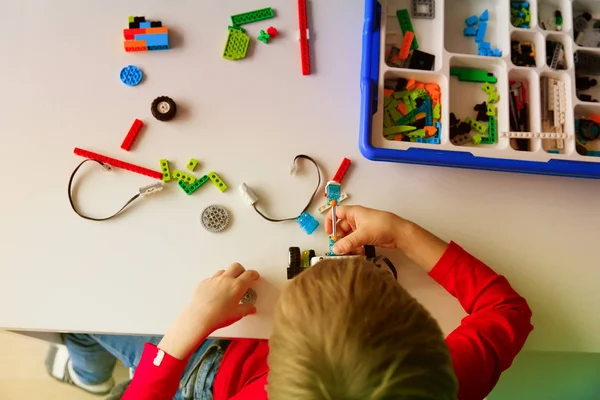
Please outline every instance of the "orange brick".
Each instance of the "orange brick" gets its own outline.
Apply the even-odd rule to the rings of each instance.
[[[586,118],[589,120],[593,121],[597,123],[600,123],[600,115],[590,115]]]
[[[427,136],[433,136],[437,131],[437,129],[433,126],[425,126],[424,129],[426,133]]]
[[[416,115],[415,118],[417,120],[418,120],[422,119],[426,117],[426,113],[420,113]]]
[[[404,103],[400,103],[397,107],[397,111],[404,115],[408,114],[407,108],[405,104]]]
[[[401,134],[397,135],[394,139],[394,141],[402,141],[402,140],[404,136]]]
[[[425,84],[421,83],[420,83],[415,86],[415,90],[425,89]]]
[[[394,92],[394,90],[392,89],[384,89],[384,96],[387,97],[392,96]]]
[[[146,28],[146,33],[149,34],[164,33],[168,33],[168,27],[159,27],[157,28]]]
[[[404,61],[408,58],[410,51],[411,46],[415,36],[413,32],[407,31],[404,37],[401,49],[399,55],[399,59],[403,61]]]
[[[125,50],[128,52],[147,51],[146,42],[144,41],[128,40],[124,42],[124,44]]]
[[[416,81],[413,79],[409,79],[407,84],[406,89],[409,91],[414,89],[416,85]]]

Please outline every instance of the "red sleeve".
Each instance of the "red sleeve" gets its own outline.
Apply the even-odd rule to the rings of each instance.
[[[455,243],[451,243],[440,260],[429,274],[452,295],[457,298],[462,306],[469,315],[462,320],[460,326],[446,338],[452,356],[454,369],[459,383],[459,400],[482,400],[491,392],[503,371],[509,368],[512,362],[523,346],[533,327],[530,322],[532,313],[525,299],[516,293],[504,277],[496,273],[480,261],[466,252]]]
[[[121,400],[169,400],[173,399],[179,387],[180,380],[188,362],[174,358],[150,343],[146,343],[142,355],[140,362],[136,369],[133,379]]]

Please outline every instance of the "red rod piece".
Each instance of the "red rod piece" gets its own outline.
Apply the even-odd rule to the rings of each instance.
[[[127,151],[130,151],[131,147],[133,144],[138,134],[143,126],[143,122],[141,120],[137,119],[136,119],[130,129],[128,133],[121,146],[121,148]]]
[[[79,148],[75,148],[74,151],[75,154],[86,158],[106,163],[113,167],[119,168],[161,180],[163,176],[161,172],[155,171],[118,160],[85,150]]]
[[[307,25],[306,0],[298,0],[299,28],[299,34],[301,51],[302,71],[302,75],[311,75],[311,68],[309,46],[308,40],[309,36]]]

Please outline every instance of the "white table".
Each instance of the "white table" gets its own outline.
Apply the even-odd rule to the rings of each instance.
[[[296,1],[284,1],[168,2],[156,0],[85,2],[61,0],[46,2],[27,0],[0,4],[4,34],[1,38],[0,125],[3,194],[0,198],[0,326],[11,329],[88,331],[162,334],[189,297],[196,283],[236,260],[261,272],[263,278],[257,286],[259,314],[216,334],[228,337],[268,337],[271,328],[273,307],[286,279],[287,250],[290,245],[325,253],[328,239],[322,230],[308,237],[294,223],[274,224],[262,220],[239,196],[236,186],[245,181],[257,192],[266,211],[273,216],[293,216],[303,207],[315,183],[314,171],[305,163],[300,176],[290,177],[288,171],[294,155],[304,153],[316,157],[329,180],[344,156],[354,161],[343,187],[354,203],[390,210],[417,221],[446,239],[454,239],[508,278],[533,306],[535,330],[526,347],[533,350],[599,351],[600,310],[598,246],[600,185],[596,181],[377,163],[365,160],[358,152],[359,84],[363,6],[360,1],[325,0],[313,2],[311,29],[314,75],[304,78],[300,72]],[[155,169],[160,158],[168,158],[181,169],[192,156],[201,161],[197,176],[215,169],[231,188],[223,194],[209,184],[188,198],[173,182],[161,193],[139,203],[118,219],[96,224],[79,218],[70,210],[66,191],[69,175],[81,159],[71,153],[76,146]],[[106,174],[90,165],[78,189],[78,201],[89,214],[104,215],[119,208],[139,187],[154,180],[123,171]],[[230,15],[268,6],[276,8],[277,19],[246,26],[252,38],[272,24],[282,33],[267,46],[254,40],[248,59],[236,63],[221,58]],[[436,315],[446,332],[452,330],[464,315],[459,304],[416,267],[395,254],[404,285]],[[122,48],[122,31],[129,15],[144,15],[171,27],[173,50],[127,55]],[[209,234],[199,225],[200,210],[212,203],[225,205],[233,214],[233,225],[221,234]],[[152,99],[165,94],[176,100],[181,110],[175,120],[165,123],[154,120],[149,110]],[[141,118],[147,125],[131,154],[118,148],[134,118]],[[140,66],[146,75],[143,84],[133,89],[119,82],[119,70],[128,63]]]

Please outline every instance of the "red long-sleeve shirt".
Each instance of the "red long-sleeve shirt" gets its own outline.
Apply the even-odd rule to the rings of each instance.
[[[459,380],[459,400],[481,400],[491,392],[503,371],[507,369],[523,346],[533,328],[530,322],[531,312],[525,300],[512,289],[507,280],[452,242],[435,267],[431,270],[430,275],[451,294],[456,297],[469,315],[462,320],[461,325],[446,338],[453,361],[454,372]],[[267,363],[268,345],[267,340],[251,340],[241,339],[232,341],[225,353],[213,385],[214,400],[254,400],[267,399],[266,388],[268,369]],[[175,359],[166,354],[159,367],[155,361],[159,349],[147,343],[133,380],[124,397],[125,400],[172,399],[178,388],[186,363]]]

